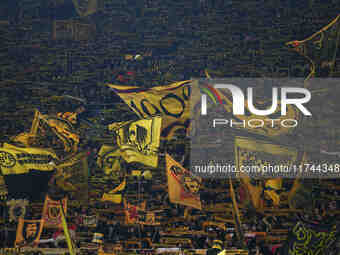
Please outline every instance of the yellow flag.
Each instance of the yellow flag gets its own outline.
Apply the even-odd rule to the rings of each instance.
[[[30,133],[23,132],[19,134],[12,138],[12,141],[21,143],[22,144],[26,146],[27,147],[33,146],[32,145],[32,144],[35,138],[35,135],[34,135]]]
[[[327,25],[309,37],[301,41],[297,40],[291,41],[286,43],[286,45],[306,58],[307,58],[311,65],[310,72],[306,79],[307,80],[312,77],[327,77],[332,75],[334,71],[335,61],[339,45],[340,33],[340,14],[336,18]]]
[[[166,153],[166,164],[168,184],[168,190],[169,198],[172,203],[176,203],[192,207],[198,209],[202,209],[201,201],[199,194],[199,190],[201,183],[201,178],[195,176],[190,172],[183,167],[169,155]]]
[[[46,196],[43,209],[43,215],[44,223],[45,227],[58,228],[62,228],[62,214],[60,206],[60,201],[56,201],[51,199],[47,194]],[[66,215],[67,209],[67,197],[66,197],[62,199],[62,203]]]
[[[31,170],[46,171],[53,171],[56,167],[57,157],[54,152],[47,150],[49,149],[33,148],[23,148],[12,145],[5,143],[1,149],[0,147],[0,166],[2,175],[17,174],[22,174],[27,173]]]
[[[132,86],[124,86],[108,84],[124,101],[140,118],[147,118],[151,116],[160,115],[163,117],[161,138],[171,139],[176,131],[183,130],[185,131],[188,127],[190,122],[190,109],[189,105],[190,93],[190,80],[187,80],[166,85],[158,86],[148,89]]]
[[[285,174],[289,175],[291,170],[292,165],[296,163],[298,154],[297,150],[293,148],[279,145],[268,142],[247,137],[235,137],[235,165],[240,174],[241,180],[246,189],[254,207],[261,210],[263,206],[263,199],[262,195],[263,189],[262,185],[253,184],[249,176],[253,174],[258,177],[262,177],[265,176],[270,177],[270,171],[273,175],[278,174]],[[284,169],[280,166],[286,167]]]
[[[120,204],[122,201],[122,194],[114,194],[104,193],[101,199],[101,201],[106,202],[104,201],[111,202],[116,204]]]
[[[81,152],[68,158],[65,158],[62,162],[58,163],[57,168],[62,170],[63,169],[67,167],[70,167],[78,163],[82,160],[84,160],[87,156],[86,152]]]
[[[138,219],[138,223],[142,225],[146,225],[153,226],[160,225],[160,222],[156,221],[156,216],[155,212],[149,211],[139,211]]]
[[[158,116],[148,119],[144,119],[136,121],[132,121],[127,123],[123,126],[114,131],[117,133],[117,143],[120,148],[122,158],[128,163],[139,163],[148,166],[153,167],[157,167],[158,163],[158,153],[160,142],[160,131],[162,118]]]
[[[115,188],[107,193],[104,193],[101,199],[101,201],[107,201],[112,202],[118,204],[120,204],[122,201],[122,194],[119,193],[124,190],[126,186],[126,179],[124,179],[122,183],[121,183]]]
[[[282,178],[276,178],[274,179],[269,179],[265,181],[265,188],[264,186],[265,191],[264,192],[266,196],[270,198],[270,200],[272,200],[274,206],[278,206],[280,203],[280,196],[277,192],[282,190],[282,182],[283,182]]]
[[[77,152],[78,148],[79,140],[79,136],[76,132],[72,123],[65,119],[56,116],[44,115],[40,113],[39,112],[40,126],[40,130],[43,135],[45,131],[43,127],[48,126],[53,132],[62,142],[64,146],[64,151],[67,152],[73,153]]]
[[[141,211],[145,211],[146,207],[146,201],[143,202],[138,205],[133,205],[129,203],[127,203],[124,199],[125,217],[125,224],[134,224],[138,223],[139,219],[139,215]]]
[[[104,145],[103,144],[98,153],[97,162],[97,164],[104,172],[107,175],[114,173],[121,170],[121,165],[120,163],[122,159],[121,154],[120,148],[116,146]]]
[[[19,218],[19,222],[17,228],[15,244],[15,246],[28,246],[38,242],[40,238],[42,232],[44,221],[43,219],[37,220],[26,220],[22,218]]]

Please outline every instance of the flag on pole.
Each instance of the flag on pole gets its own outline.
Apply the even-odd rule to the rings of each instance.
[[[30,246],[28,245],[36,244],[40,239],[41,234],[42,232],[44,221],[43,219],[37,220],[26,220],[23,218],[19,218],[19,222],[17,228],[15,244],[15,247]]]
[[[43,209],[43,218],[45,223],[45,227],[58,228],[62,228],[62,216],[60,206],[60,202],[55,200],[52,200],[47,194],[46,196]],[[63,203],[63,208],[65,208],[65,214],[67,210],[67,197],[66,197],[61,200],[62,205]]]
[[[167,85],[157,86],[149,89],[133,86],[125,86],[108,84],[108,86],[113,89],[138,116],[143,119],[158,115],[163,117],[161,132],[161,138],[170,139],[175,135],[176,131],[183,130],[184,132],[188,128],[190,121],[190,109],[189,104],[191,87],[190,86],[191,81],[189,80],[174,83]]]
[[[303,56],[309,61],[311,65],[310,70],[310,74],[307,76],[306,81],[313,77],[328,77],[333,75],[335,65],[335,61],[338,51],[340,35],[340,15],[339,15],[327,25],[309,37],[303,40],[297,40],[291,41],[286,43],[286,45]]]
[[[121,125],[119,123],[115,123],[111,124],[109,128],[115,131],[117,136],[117,143],[119,147],[122,158],[128,163],[139,163],[148,166],[153,167],[157,167],[158,163],[158,152],[160,144],[160,133],[162,118],[158,116],[148,119],[144,119],[135,121],[125,122]]]
[[[168,191],[170,202],[192,207],[201,210],[202,206],[200,198],[199,191],[202,180],[183,167],[177,162],[168,154],[166,154],[166,167],[168,183]]]
[[[251,177],[256,178],[271,177],[272,180],[276,178],[280,179],[286,175],[288,177],[294,174],[291,170],[292,165],[297,162],[298,153],[295,148],[274,144],[270,142],[255,139],[247,137],[235,137],[235,164],[240,174],[241,181],[252,204],[257,209],[261,209],[264,205],[263,197],[264,187],[258,184],[251,179]],[[271,167],[276,167],[279,166],[285,166],[285,168],[278,171],[270,171]],[[279,196],[274,196],[273,191],[266,193],[270,194],[274,199],[277,204],[279,203]],[[266,186],[273,186],[273,181],[271,183]],[[278,176],[274,176],[276,172]],[[243,169],[243,171],[239,170]]]

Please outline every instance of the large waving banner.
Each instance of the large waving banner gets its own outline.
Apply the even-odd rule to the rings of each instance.
[[[311,64],[310,73],[306,79],[307,80],[312,77],[326,77],[331,76],[334,70],[335,65],[335,61],[337,54],[339,45],[340,33],[340,14],[334,20],[320,30],[309,37],[301,41],[297,40],[291,41],[285,44],[290,47],[297,52],[308,59]]]
[[[171,139],[176,131],[181,129],[186,130],[190,122],[189,118],[190,112],[190,108],[188,107],[190,95],[190,85],[191,81],[187,80],[167,85],[158,86],[148,89],[132,86],[124,86],[108,84],[124,101],[140,118],[147,118],[151,116],[160,115],[163,117],[162,127],[161,138]]]
[[[235,164],[240,173],[246,173],[250,176],[253,174],[259,177],[296,177],[291,175],[295,173],[294,164],[297,160],[298,152],[295,148],[276,144],[267,141],[254,139],[249,137],[235,137]]]
[[[199,177],[195,176],[189,171],[183,167],[169,155],[166,153],[166,166],[168,182],[168,191],[170,202],[192,207],[201,210],[202,206],[199,193],[199,189],[202,181]]]
[[[22,218],[20,218],[18,223],[16,235],[15,246],[28,246],[34,244],[36,244],[40,239],[41,234],[42,232],[44,221],[43,219],[37,220],[26,220]]]
[[[45,199],[43,210],[43,215],[44,223],[45,227],[58,228],[62,228],[62,218],[60,205],[60,201],[57,201],[53,200],[47,195]],[[67,207],[67,199],[66,197],[61,200],[64,210],[64,211],[66,215]]]
[[[112,123],[108,128],[116,132],[117,136],[117,143],[120,148],[120,152],[123,159],[128,163],[139,163],[148,166],[153,167],[157,167],[158,163],[158,152],[160,144],[160,135],[162,119],[160,116],[148,119],[144,119],[135,121],[125,122],[121,125],[120,123]]]
[[[297,160],[298,154],[296,149],[271,143],[266,141],[253,139],[248,137],[235,137],[235,165],[248,196],[254,207],[258,209],[263,208],[263,202],[262,198],[263,186],[253,184],[250,177],[261,177],[272,178],[271,180],[275,182],[279,181],[281,177],[294,177],[299,173],[293,167]],[[268,193],[276,204],[280,202],[278,196],[272,191]]]
[[[293,228],[288,235],[288,237],[282,251],[279,253],[285,255],[309,255],[332,254],[337,254],[335,253],[331,253],[336,251],[336,243],[339,237],[339,235],[335,229],[329,229],[329,227],[322,229],[316,225],[317,226],[313,226],[302,222],[298,222]]]
[[[0,147],[0,167],[2,175],[22,174],[27,173],[31,170],[44,171],[53,171],[56,167],[57,157],[55,153],[47,149],[35,148],[24,148],[5,143],[1,149]]]
[[[73,153],[77,152],[78,148],[79,140],[79,136],[76,132],[72,123],[68,120],[60,117],[49,115],[44,115],[38,112],[39,126],[38,130],[39,130],[38,134],[42,136],[46,135],[47,128],[50,128],[55,135],[61,140],[64,146],[64,151],[67,152],[73,152]]]

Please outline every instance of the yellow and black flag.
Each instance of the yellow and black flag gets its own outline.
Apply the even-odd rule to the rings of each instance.
[[[57,138],[62,142],[64,151],[70,153],[76,153],[78,149],[79,140],[79,136],[76,131],[73,125],[69,120],[56,116],[48,115],[44,115],[38,112],[38,117],[40,121],[38,130],[37,134],[43,137],[47,133],[47,129],[50,128]]]
[[[117,135],[117,143],[119,147],[122,158],[128,163],[139,163],[148,166],[153,167],[157,167],[158,163],[158,152],[160,144],[160,134],[161,128],[162,118],[158,116],[151,118],[128,122],[121,125],[118,123],[114,123],[109,126],[110,129],[115,131]]]
[[[44,221],[43,219],[37,220],[26,220],[20,217],[19,222],[17,228],[15,244],[16,248],[18,245],[19,247],[32,245],[33,244],[37,244],[37,243],[40,239],[41,234],[42,232]]]
[[[117,187],[110,191],[106,193],[105,191],[102,196],[101,201],[106,202],[104,201],[112,202],[118,204],[120,204],[122,201],[122,196],[121,192],[125,189],[126,185],[126,179],[124,179],[122,183],[120,183]]]
[[[183,167],[169,155],[166,153],[166,167],[168,182],[168,191],[170,202],[192,207],[201,210],[202,208],[199,192],[202,180],[198,177],[193,175],[190,171],[187,170]]]
[[[280,182],[281,184],[280,178],[285,176],[289,177],[290,174],[294,174],[291,167],[297,162],[298,152],[296,149],[290,147],[274,144],[266,141],[258,140],[247,137],[235,137],[235,164],[240,174],[241,181],[245,188],[247,195],[253,206],[257,209],[263,208],[263,195],[265,187],[250,178],[254,177],[262,179],[264,177],[271,178],[271,183],[267,183],[268,187],[280,189],[281,187]],[[280,202],[279,196],[275,195],[275,193],[272,189],[271,192],[267,192],[267,194],[277,206]]]
[[[47,191],[48,183],[56,168],[57,157],[54,152],[47,149],[37,148],[23,148],[5,143],[1,149],[0,147],[0,169],[7,187],[9,199],[22,199],[26,198],[31,201],[40,199],[42,194]]]
[[[312,77],[327,77],[332,76],[334,71],[335,61],[337,54],[339,45],[340,33],[340,14],[336,18],[327,25],[309,37],[301,41],[297,40],[291,41],[285,44],[290,47],[294,50],[308,59],[311,64],[310,73],[306,79],[307,80]]]
[[[153,226],[160,225],[160,222],[158,221],[156,221],[156,213],[151,211],[140,211],[138,217],[138,223],[142,225],[146,225]]]
[[[121,162],[122,158],[120,149],[118,146],[104,145],[106,144],[102,145],[98,153],[97,161],[97,165],[103,170],[106,175],[114,175],[118,173],[121,169]]]
[[[36,148],[24,148],[5,143],[1,149],[0,147],[0,167],[2,175],[21,174],[27,173],[31,170],[44,171],[53,171],[56,167],[57,158],[56,154],[52,151],[48,149]]]
[[[134,205],[129,203],[124,200],[125,219],[125,224],[137,224],[139,220],[139,216],[141,212],[145,212],[146,208],[146,201],[143,202],[138,205]]]
[[[339,239],[339,235],[335,223],[333,226],[320,223],[321,224],[312,224],[300,221],[299,220],[293,228],[289,231],[288,236],[284,244],[280,250],[280,254],[286,255],[295,254],[306,254],[310,255],[325,254],[331,254],[337,250],[337,243]]]
[[[10,223],[12,221],[18,222],[18,221],[21,217],[24,218],[26,213],[26,208],[28,207],[29,203],[29,201],[24,199],[20,199],[16,200],[12,199],[8,201],[6,203],[9,208],[9,219]]]
[[[47,194],[46,196],[43,209],[43,218],[45,227],[56,228],[62,228],[62,215],[60,205],[60,201],[56,201],[51,199]],[[67,207],[67,197],[63,198],[61,202],[62,202],[65,213],[66,215]]]
[[[125,86],[109,84],[107,85],[113,89],[136,114],[141,118],[150,118],[148,117],[159,115],[163,117],[162,126],[161,137],[167,139],[171,139],[176,132],[180,130],[186,131],[190,122],[190,110],[189,103],[190,97],[191,81],[187,80],[166,85],[158,86],[149,89],[133,86]]]

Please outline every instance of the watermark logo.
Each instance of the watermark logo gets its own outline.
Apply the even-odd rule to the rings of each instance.
[[[311,98],[311,94],[309,90],[305,88],[291,87],[283,87],[279,88],[275,87],[272,88],[272,102],[271,106],[267,109],[257,109],[254,104],[254,95],[252,87],[247,87],[247,103],[248,109],[252,114],[260,116],[267,116],[272,114],[276,112],[278,105],[278,92],[280,89],[281,95],[280,105],[281,107],[281,116],[286,116],[287,112],[287,105],[293,105],[302,112],[303,115],[308,116],[312,115],[310,111],[303,105],[309,102]],[[201,94],[201,115],[207,115],[207,95],[208,94],[211,98],[217,97],[220,104],[223,104],[221,97],[218,96],[216,89],[228,89],[232,95],[232,99],[233,115],[245,115],[245,97],[243,92],[240,88],[235,85],[231,84],[216,84],[212,86],[210,85],[203,89],[207,94]],[[295,98],[288,98],[288,94],[292,94],[296,94],[303,95],[303,97]]]

